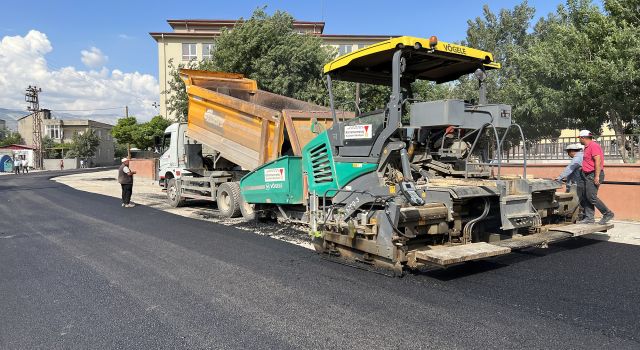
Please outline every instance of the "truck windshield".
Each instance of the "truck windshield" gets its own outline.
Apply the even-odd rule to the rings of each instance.
[[[160,153],[163,153],[169,148],[171,139],[171,133],[165,133],[162,140],[161,146]]]

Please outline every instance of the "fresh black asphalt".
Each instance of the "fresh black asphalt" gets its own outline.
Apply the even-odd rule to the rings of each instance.
[[[130,209],[120,208],[119,199],[78,191],[49,180],[51,173],[0,176],[0,349],[328,349],[423,349],[520,349],[640,349],[640,247],[577,238],[545,249],[535,249],[501,258],[398,278],[391,278],[326,261],[311,251],[291,244],[213,223],[186,218],[142,206]]]

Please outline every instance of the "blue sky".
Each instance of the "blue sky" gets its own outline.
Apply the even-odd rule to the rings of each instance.
[[[302,20],[326,22],[325,32],[329,34],[390,34],[424,36],[436,35],[443,40],[454,41],[464,39],[467,19],[482,15],[482,5],[486,3],[495,11],[505,7],[510,8],[521,1],[512,0],[484,1],[463,0],[457,1],[336,1],[332,0],[316,1],[195,1],[124,1],[118,0],[104,1],[32,0],[5,2],[0,13],[0,37],[26,34],[29,30],[34,29],[46,34],[54,49],[45,56],[51,68],[73,66],[82,67],[80,51],[95,47],[108,57],[106,67],[127,72],[137,71],[158,77],[157,54],[155,43],[148,33],[154,31],[170,31],[165,19],[171,18],[184,19],[190,18],[229,19],[249,16],[256,7],[266,5],[269,12],[279,9],[289,12],[296,18]],[[537,8],[537,17],[552,12],[561,1],[544,1],[530,0],[529,4]]]
[[[502,8],[513,8],[520,0],[473,1],[469,0],[447,1],[406,0],[402,1],[353,1],[321,0],[312,1],[274,0],[226,1],[208,0],[171,1],[101,0],[32,0],[28,1],[3,1],[0,17],[0,108],[25,111],[24,90],[28,85],[42,86],[41,106],[59,113],[70,110],[74,113],[112,121],[121,116],[125,106],[141,120],[146,120],[159,113],[156,104],[159,100],[157,43],[147,33],[171,31],[166,19],[233,19],[250,16],[257,7],[267,6],[267,11],[285,10],[300,21],[326,21],[325,34],[357,34],[437,36],[444,41],[457,41],[465,38],[468,20],[482,15],[482,7],[486,2],[496,14]],[[554,11],[563,0],[529,0],[529,4],[537,9],[536,19]]]

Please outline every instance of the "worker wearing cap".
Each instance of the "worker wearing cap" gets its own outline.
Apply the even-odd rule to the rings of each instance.
[[[118,170],[118,181],[121,185],[122,191],[122,207],[130,208],[136,206],[130,202],[131,197],[132,193],[133,181],[133,176],[136,172],[129,168],[129,158],[121,158],[121,165]]]
[[[577,185],[579,181],[581,175],[583,156],[583,146],[578,143],[574,143],[576,144],[571,144],[566,147],[567,154],[571,159],[570,163],[566,166],[564,170],[556,179],[557,181],[561,181],[566,179],[566,191],[569,192],[571,185]]]
[[[597,197],[599,186],[604,180],[604,155],[602,149],[599,144],[594,141],[592,133],[587,130],[581,130],[579,134],[580,143],[584,146],[582,169],[578,190],[581,191],[584,199],[584,219],[578,222],[589,224],[595,222],[594,216],[596,207],[604,215],[598,224],[605,224],[614,218],[614,213]]]

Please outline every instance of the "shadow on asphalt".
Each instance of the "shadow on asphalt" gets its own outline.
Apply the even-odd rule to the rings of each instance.
[[[504,256],[488,259],[467,262],[445,268],[434,267],[412,272],[411,275],[428,277],[443,281],[450,281],[503,268],[525,262],[530,260],[543,258],[547,256],[575,249],[579,249],[591,245],[603,243],[602,241],[578,237],[579,238],[570,239],[552,244],[547,248],[531,248],[513,252]]]

